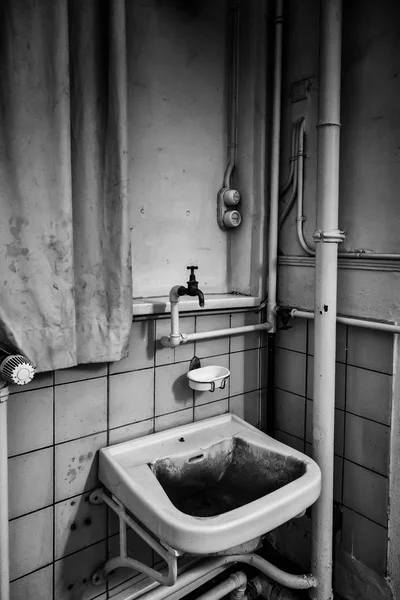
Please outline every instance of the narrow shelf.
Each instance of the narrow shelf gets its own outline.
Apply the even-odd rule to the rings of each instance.
[[[205,310],[231,309],[258,307],[261,301],[259,297],[241,295],[237,294],[207,294],[205,297]],[[170,313],[170,304],[168,296],[159,297],[139,298],[133,298],[133,316],[137,316],[151,314],[166,314]],[[179,312],[188,312],[200,310],[197,298],[184,296],[180,299],[179,306]]]

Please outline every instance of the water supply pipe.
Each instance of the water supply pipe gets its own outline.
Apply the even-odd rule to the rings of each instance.
[[[230,102],[229,130],[228,135],[228,162],[225,171],[223,181],[223,188],[231,189],[231,177],[237,161],[237,131],[238,109],[239,72],[239,26],[240,4],[239,0],[234,0],[233,15],[232,51],[231,62]]]
[[[270,333],[272,337],[276,332],[276,311],[277,277],[278,229],[279,187],[280,134],[281,126],[281,103],[282,69],[283,11],[283,0],[276,0],[275,11],[275,38],[274,61],[273,104],[272,110],[271,155],[270,180],[269,225],[268,246],[268,273],[267,292],[268,296],[267,307],[267,320],[271,325]]]
[[[350,317],[336,316],[336,322],[353,327],[363,328],[387,332],[393,334],[400,334],[400,325],[393,323],[388,323],[380,321],[361,319]],[[303,318],[309,320],[313,320],[315,316],[314,312],[308,311],[304,311],[299,309],[282,307],[279,310],[289,311],[289,316],[293,318]]]
[[[272,434],[275,420],[274,407],[274,389],[276,321],[277,278],[278,256],[278,222],[279,200],[279,171],[280,149],[281,113],[282,63],[283,17],[283,0],[276,0],[275,9],[275,38],[274,61],[273,90],[272,117],[270,177],[269,204],[268,253],[267,298],[267,321],[270,325],[268,340],[267,366],[268,376],[266,413],[264,426],[268,434]]]
[[[7,386],[0,388],[0,600],[9,600],[10,596],[9,575],[9,536],[8,491],[8,453],[7,430],[7,403],[9,395],[9,388]]]
[[[321,469],[322,479],[322,492],[312,510],[312,571],[318,582],[317,588],[311,590],[310,596],[315,600],[332,600],[333,488],[334,446],[335,377],[338,245],[344,238],[344,234],[338,228],[340,112],[342,0],[321,0],[320,28],[319,107],[317,131],[318,150],[317,157],[317,229],[313,236],[316,243],[314,322],[314,348],[313,457]]]
[[[241,571],[235,573],[232,573],[227,579],[208,591],[198,597],[197,600],[219,600],[236,590],[240,593],[234,599],[239,600],[244,597],[247,584],[247,577],[245,573]]]

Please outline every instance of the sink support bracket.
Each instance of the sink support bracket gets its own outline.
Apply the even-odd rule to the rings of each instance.
[[[130,568],[140,572],[150,577],[161,584],[168,586],[175,585],[177,578],[177,560],[180,553],[174,549],[160,543],[145,529],[128,514],[124,505],[114,496],[110,497],[102,487],[91,492],[89,500],[91,504],[100,504],[105,503],[116,513],[119,519],[119,539],[120,543],[119,556],[110,559],[101,567],[92,574],[92,581],[93,585],[100,585],[104,583],[109,575],[119,567]],[[168,571],[164,574],[145,564],[132,558],[127,555],[127,526],[131,529],[138,535],[167,563]]]

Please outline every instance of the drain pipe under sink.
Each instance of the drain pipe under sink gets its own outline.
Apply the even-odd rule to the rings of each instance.
[[[316,243],[314,325],[314,348],[313,457],[321,469],[322,477],[322,493],[312,509],[312,571],[319,585],[309,593],[314,600],[332,600],[333,508],[334,428],[336,328],[337,304],[337,276],[338,244],[344,240],[344,234],[338,228],[339,172],[341,50],[342,0],[321,0],[320,37],[319,98],[317,172],[317,229],[313,236]]]

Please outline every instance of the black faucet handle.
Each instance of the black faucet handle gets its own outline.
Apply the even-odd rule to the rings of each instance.
[[[196,279],[194,272],[196,270],[198,270],[198,266],[187,266],[187,270],[189,270],[191,271],[190,276],[190,281],[195,281]]]

